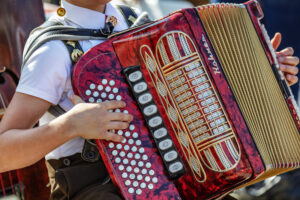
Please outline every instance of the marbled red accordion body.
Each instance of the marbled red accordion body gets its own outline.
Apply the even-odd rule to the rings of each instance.
[[[91,102],[98,102],[115,99],[125,101],[127,105],[125,110],[134,115],[134,120],[128,130],[115,132],[126,137],[126,142],[118,144],[105,141],[97,141],[98,147],[113,180],[120,189],[121,194],[127,199],[202,199],[215,198],[224,194],[258,176],[266,169],[245,122],[205,31],[201,23],[196,9],[184,9],[156,22],[116,36],[87,52],[79,61],[73,71],[73,84],[75,93],[80,95],[85,100]],[[172,148],[176,149],[179,155],[175,160],[183,163],[184,172],[182,176],[173,180],[168,177],[168,171],[164,166],[163,158],[168,151],[159,152],[156,143],[160,144],[161,140],[152,136],[154,130],[148,129],[149,119],[145,119],[133,94],[139,93],[129,87],[135,80],[128,84],[124,75],[124,71],[136,70],[131,67],[136,67],[140,70],[150,92],[152,96],[150,100],[154,102],[163,121],[161,126],[165,127],[171,138],[173,142]],[[190,103],[195,107],[191,114],[183,103],[176,99],[182,91],[187,91]],[[253,18],[254,24],[258,22],[252,11],[254,1],[248,4],[250,14]],[[186,84],[174,81],[174,75],[183,78]],[[200,73],[206,85],[201,82],[195,83],[201,79],[194,79]],[[193,129],[198,122],[202,122],[201,129]],[[210,115],[212,111],[206,112],[205,108],[213,110],[216,116]],[[189,113],[187,118],[181,113]],[[195,73],[191,74],[192,69]]]

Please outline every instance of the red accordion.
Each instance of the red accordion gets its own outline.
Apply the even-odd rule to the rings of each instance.
[[[300,159],[300,143],[298,111],[294,100],[281,72],[279,72],[275,54],[265,30],[261,24],[262,13],[256,0],[243,4],[216,4],[181,10],[155,22],[117,34],[107,41],[86,52],[76,65],[73,72],[73,87],[75,92],[88,102],[100,102],[108,100],[124,100],[127,105],[126,109],[114,112],[128,112],[134,115],[134,120],[127,130],[115,130],[116,134],[123,135],[127,140],[123,143],[115,143],[107,141],[97,141],[99,149],[113,181],[119,188],[121,193],[125,199],[213,199],[221,197],[234,189],[255,183],[268,177],[282,173],[298,167]]]

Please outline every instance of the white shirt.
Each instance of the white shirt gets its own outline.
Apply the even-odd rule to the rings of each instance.
[[[58,104],[67,111],[71,109],[73,105],[68,97],[72,92],[71,80],[70,75],[71,62],[69,53],[62,41],[51,41],[46,43],[36,50],[29,59],[23,69],[19,84],[16,90],[18,92],[23,93],[43,99],[54,105]],[[67,2],[62,0],[62,7],[64,7],[66,11],[65,16],[61,17],[55,15],[48,20],[54,20],[66,25],[83,28],[96,29],[103,28],[105,23],[105,15],[110,16],[114,16],[119,20],[114,30],[119,31],[126,29],[128,26],[124,18],[119,10],[109,3],[106,6],[105,14],[92,10],[76,6]],[[62,157],[69,156],[82,151],[84,140],[83,138],[78,137],[67,142],[48,154],[46,156],[46,160],[53,159],[58,159]],[[79,41],[84,52],[91,48],[104,41],[102,40]],[[48,122],[54,118],[46,113],[40,120],[40,126]]]

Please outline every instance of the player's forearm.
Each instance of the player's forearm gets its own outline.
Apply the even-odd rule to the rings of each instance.
[[[1,134],[0,135],[0,173],[6,171],[14,169],[21,168],[28,166],[36,162],[45,156],[46,154],[62,144],[66,142],[74,137],[68,129],[63,121],[55,120],[55,121],[43,126],[35,128],[23,130],[16,130],[18,129],[9,130]]]

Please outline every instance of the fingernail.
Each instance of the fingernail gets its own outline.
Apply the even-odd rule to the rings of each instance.
[[[280,65],[280,69],[283,70],[285,70],[287,67],[284,65]]]
[[[283,57],[279,57],[278,59],[281,63],[282,61],[283,63],[284,59]]]

